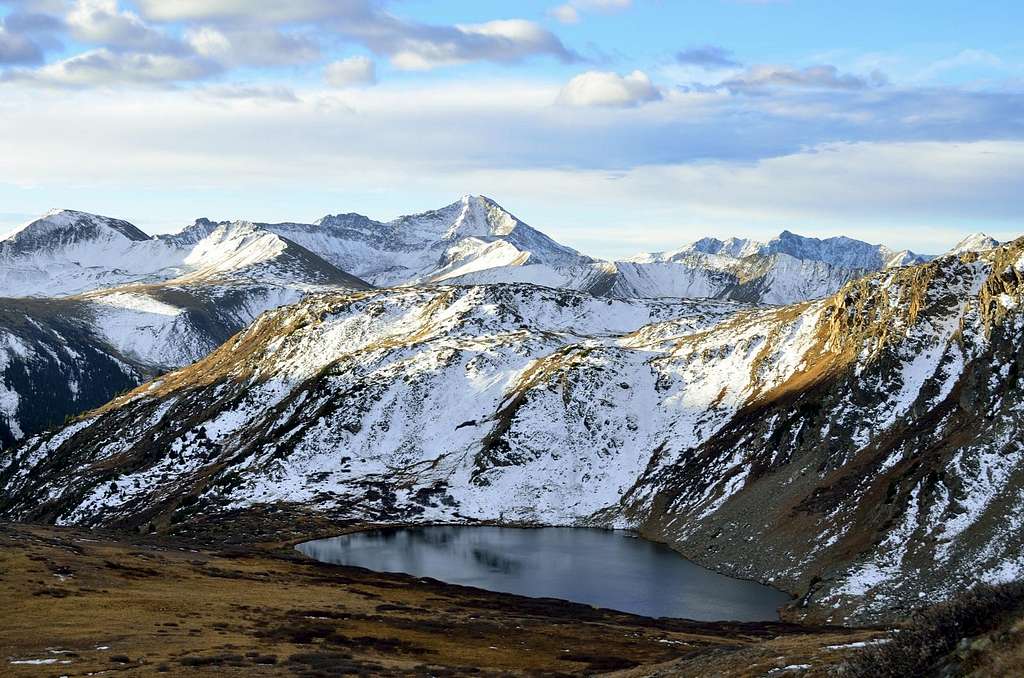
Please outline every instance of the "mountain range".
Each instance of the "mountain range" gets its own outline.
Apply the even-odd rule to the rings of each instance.
[[[583,255],[530,227],[489,198],[468,195],[448,207],[383,223],[354,213],[327,216],[313,224],[197,221],[176,234],[150,236],[126,221],[68,210],[55,210],[0,239],[0,296],[18,300],[6,304],[7,319],[0,327],[0,364],[5,375],[0,402],[0,445],[4,446],[108,400],[119,392],[163,372],[197,361],[267,310],[295,302],[312,291],[434,284],[462,285],[521,282],[582,291],[608,298],[715,298],[761,304],[795,302],[830,294],[845,282],[872,270],[923,261],[928,258],[846,238],[819,240],[784,232],[771,242],[702,239],[673,252],[642,255],[626,261],[604,261]],[[961,245],[968,249],[993,245],[982,235]]]
[[[1024,239],[1003,245],[974,235],[943,256],[925,257],[843,238],[816,240],[785,232],[769,242],[703,239],[677,250],[608,263],[555,243],[485,198],[469,197],[440,210],[381,224],[353,214],[326,218],[313,225],[197,222],[177,235],[150,238],[124,222],[68,212],[50,214],[2,242],[7,293],[52,289],[56,296],[11,299],[0,318],[0,409],[8,427],[0,459],[0,518],[162,531],[206,516],[284,506],[337,520],[582,525],[635,529],[718,571],[774,584],[799,596],[788,616],[839,623],[878,621],[945,597],[972,581],[1004,582],[1022,576],[1021,382],[1024,285]],[[66,416],[103,405],[62,425],[45,415],[58,400]]]

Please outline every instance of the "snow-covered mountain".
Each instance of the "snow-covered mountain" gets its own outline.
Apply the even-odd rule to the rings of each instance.
[[[652,253],[614,262],[591,258],[559,243],[526,224],[486,196],[467,196],[443,208],[382,223],[358,214],[329,215],[312,224],[197,221],[179,233],[151,238],[127,222],[70,211],[52,212],[0,243],[0,296],[53,296],[77,293],[129,283],[150,283],[178,279],[244,279],[260,282],[274,280],[353,285],[347,273],[380,287],[434,283],[466,285],[519,282],[586,291],[599,296],[715,298],[766,304],[787,304],[829,295],[846,282],[873,271],[927,261],[928,257],[842,237],[825,239],[806,238],[786,231],[770,241],[701,239],[671,252]],[[962,243],[962,247],[981,248],[989,242],[979,236]]]
[[[306,293],[331,289],[362,289],[369,286],[293,242],[251,224],[243,222],[189,229],[175,236],[151,238],[126,221],[64,210],[49,213],[0,241],[0,295],[22,298],[0,298],[0,447],[103,403],[118,393],[168,369],[182,367],[200,359],[267,310],[298,301]]]
[[[359,281],[299,245],[251,223],[241,222],[219,225],[199,224],[174,236],[150,237],[128,222],[69,210],[56,210],[23,226],[0,241],[0,297],[54,297],[72,295],[126,284],[170,281],[193,282],[205,280],[242,280],[294,284],[366,286]]]
[[[120,286],[74,296],[49,299],[0,299],[0,449],[82,412],[105,403],[114,396],[168,370],[182,367],[201,359],[265,311],[298,301],[311,289],[282,283],[204,282]],[[316,289],[347,289],[330,286]]]
[[[85,324],[90,345],[121,360],[130,382],[196,361],[263,311],[297,301],[308,292],[367,287],[353,272],[380,285],[528,283],[585,291],[597,296],[632,299],[653,297],[730,299],[759,304],[782,304],[823,297],[866,272],[924,258],[845,238],[818,240],[785,232],[772,241],[702,239],[676,251],[645,255],[614,263],[587,257],[533,229],[486,196],[466,196],[447,207],[382,223],[354,213],[328,216],[313,224],[198,221],[176,234],[151,237],[126,221],[68,210],[53,211],[0,239],[0,297],[67,298],[62,314]],[[14,395],[28,383],[53,383],[53,398],[30,397],[23,392],[15,408],[13,396],[0,409],[0,425],[11,440],[16,432],[35,433],[33,403],[54,410],[50,422],[98,404],[117,390],[101,389],[87,397],[68,399],[62,395],[75,380],[51,381],[53,364],[0,348],[5,387]],[[960,244],[960,251],[983,249],[994,242],[979,234]],[[42,327],[55,306],[24,304],[27,308],[43,308]],[[13,338],[17,327],[0,325]],[[22,381],[9,370],[23,370]]]
[[[483,196],[467,196],[443,209],[381,223],[353,213],[326,217],[315,224],[265,224],[261,226],[298,243],[339,266],[381,287],[429,283],[469,285],[516,282],[587,291],[597,295],[626,298],[653,297],[716,298],[771,304],[783,304],[826,296],[846,282],[872,271],[927,261],[926,257],[848,238],[810,239],[785,231],[772,241],[701,239],[676,251],[642,255],[625,261],[602,261],[579,253],[556,242],[521,221],[491,199]]]
[[[532,271],[536,266],[560,269],[589,264],[595,261],[559,243],[522,222],[491,199],[481,196],[465,196],[458,201],[439,210],[401,217],[383,224],[358,214],[328,215],[313,224],[263,224],[265,228],[302,245],[343,269],[379,287],[446,281],[486,270],[514,270],[524,267]]]
[[[822,262],[838,268],[872,271],[891,267],[923,263],[931,258],[913,253],[908,250],[896,251],[882,245],[875,245],[845,237],[835,237],[824,239],[804,237],[785,230],[779,236],[767,242],[745,239],[732,238],[725,240],[710,238],[701,239],[673,251],[639,255],[629,260],[638,263],[670,262],[680,260],[697,253],[740,259],[756,256],[769,257],[773,255],[783,254],[802,261]]]
[[[1024,435],[1024,239],[1000,248],[875,272],[826,298],[784,307],[758,308],[717,301],[615,299],[530,285],[426,286],[317,295],[264,316],[202,361],[141,387],[58,431],[36,437],[0,461],[0,517],[160,529],[227,510],[255,511],[284,504],[326,517],[385,522],[479,520],[630,527],[671,544],[690,558],[736,575],[772,582],[802,596],[791,614],[840,622],[892,617],[978,581],[1004,581],[1024,574]]]
[[[614,272],[606,282],[608,296],[625,297],[683,296],[693,298],[729,299],[758,304],[787,304],[823,297],[833,293],[848,281],[858,278],[871,271],[839,267],[822,261],[798,259],[786,254],[764,255],[755,254],[737,258],[716,254],[692,253],[677,254],[668,260],[615,261]]]
[[[0,296],[12,297],[33,296],[60,296],[147,278],[167,261],[167,257],[150,237],[128,222],[69,210],[55,210],[21,227],[0,240]]]
[[[608,296],[677,296],[731,299],[763,304],[787,304],[823,297],[835,292],[845,283],[871,272],[893,267],[922,263],[930,259],[906,250],[900,251],[844,237],[822,239],[808,238],[784,230],[778,237],[767,242],[735,238],[724,240],[704,238],[672,251],[642,254],[613,264],[613,270],[605,283]]]
[[[959,254],[969,252],[981,252],[999,247],[1002,244],[997,240],[983,233],[978,232],[965,238],[955,245],[947,254]]]

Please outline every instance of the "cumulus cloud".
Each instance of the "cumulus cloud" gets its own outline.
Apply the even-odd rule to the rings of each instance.
[[[374,61],[364,56],[355,56],[346,59],[335,61],[327,65],[324,70],[324,80],[332,86],[342,88],[347,87],[372,85],[376,83],[376,70]]]
[[[839,72],[834,65],[821,65],[798,69],[783,66],[757,65],[751,67],[741,74],[720,84],[734,93],[756,93],[773,88],[794,88],[836,90],[856,90],[865,89],[872,85],[884,84],[885,76],[876,70],[868,79],[858,76]]]
[[[743,65],[733,58],[730,51],[714,45],[706,45],[681,51],[676,54],[676,61],[681,64],[696,66],[708,70],[713,70],[733,68],[738,68]]]
[[[29,33],[52,32],[62,30],[66,27],[64,20],[58,16],[51,14],[36,12],[14,11],[3,17],[3,26],[13,32],[22,33]]]
[[[148,25],[137,15],[132,12],[119,10],[117,0],[77,0],[65,17],[66,26],[75,38],[81,41],[102,45],[109,48],[165,52],[180,50],[180,43]]]
[[[241,19],[248,23],[252,21],[270,23],[308,21],[329,18],[350,18],[371,13],[375,4],[367,0],[289,0],[285,2],[264,2],[256,11],[251,0],[137,0],[137,4],[144,16],[156,21],[199,21]]]
[[[123,84],[159,85],[201,79],[218,72],[219,68],[211,62],[200,59],[166,54],[120,53],[104,48],[100,48],[34,69],[17,69],[6,71],[2,79],[6,81],[20,81],[55,87],[79,88]]]
[[[120,79],[126,82],[152,80],[139,74],[153,70],[149,64],[175,64],[175,68],[155,68],[206,77],[214,64],[224,70],[245,67],[270,67],[310,63],[321,58],[321,44],[347,42],[361,45],[403,70],[423,70],[474,62],[515,63],[534,56],[549,56],[568,63],[580,59],[555,34],[536,23],[523,19],[506,19],[471,24],[435,25],[404,19],[384,9],[392,0],[292,0],[254,8],[252,0],[137,0],[130,6],[138,8],[138,14],[124,7],[124,0],[19,0],[19,10],[7,18],[22,23],[50,24],[48,30],[68,32],[76,41],[93,45],[93,50],[51,65],[34,76],[26,71],[8,75],[8,79],[40,82],[101,80],[98,74],[114,61],[107,53],[126,54],[119,60],[135,68]],[[0,57],[3,63],[40,63],[44,50],[29,38],[6,29],[0,37]],[[629,5],[627,0],[580,0],[590,7]],[[88,69],[90,78],[79,76]],[[60,16],[45,13],[59,10]]]
[[[570,0],[562,4],[551,8],[548,13],[558,21],[567,24],[572,24],[580,22],[582,13],[592,11],[609,12],[627,9],[633,5],[632,0]]]
[[[424,70],[476,61],[487,61],[503,63],[516,62],[535,55],[553,56],[563,61],[575,61],[579,57],[566,47],[556,35],[533,22],[522,19],[499,20],[476,24],[435,25],[405,20],[383,10],[381,0],[292,0],[286,3],[271,3],[254,13],[248,0],[180,0],[172,3],[161,0],[139,0],[138,4],[144,16],[159,21],[205,21],[233,25],[258,23],[275,24],[315,22],[350,40],[364,45],[376,53],[390,58],[395,67],[407,70]],[[597,4],[622,4],[625,0],[585,0]]]
[[[565,24],[573,24],[578,23],[581,19],[579,12],[572,4],[564,4],[551,8],[548,13],[557,20]]]
[[[15,3],[12,11],[0,18],[0,65],[26,65],[42,63],[48,50],[60,48],[60,43],[52,34],[65,28],[63,20],[56,16],[35,11],[35,5],[28,3]]]
[[[575,77],[564,86],[558,96],[558,101],[566,105],[580,107],[630,107],[663,98],[661,93],[644,72],[637,70],[627,75],[623,76],[613,72],[589,71]]]
[[[43,52],[39,45],[25,35],[10,32],[4,27],[0,27],[0,65],[40,63],[43,59]]]
[[[351,26],[341,29],[365,44],[373,51],[389,56],[395,66],[404,70],[428,70],[437,67],[479,61],[506,63],[516,62],[535,55],[553,56],[565,62],[575,61],[579,57],[566,47],[554,34],[531,21],[517,19],[493,21],[479,24],[461,24],[449,27],[408,24],[394,19],[386,19],[380,23],[369,26]]]
[[[273,29],[262,28],[252,29],[222,29],[210,26],[203,26],[187,30],[185,40],[197,54],[227,66],[273,66],[307,63],[319,59],[320,51],[318,44],[305,34],[283,33]]]

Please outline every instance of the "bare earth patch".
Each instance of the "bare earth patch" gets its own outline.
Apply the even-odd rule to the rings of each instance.
[[[282,544],[201,548],[190,541],[38,526],[0,524],[0,591],[5,605],[0,621],[0,674],[13,676],[82,675],[104,670],[127,676],[172,675],[386,676],[391,675],[586,675],[621,672],[625,675],[709,675],[766,675],[775,668],[811,665],[799,675],[818,675],[841,659],[849,650],[833,648],[881,637],[884,632],[774,623],[734,624],[649,619],[561,601],[535,599],[492,593],[408,577],[314,563]]]

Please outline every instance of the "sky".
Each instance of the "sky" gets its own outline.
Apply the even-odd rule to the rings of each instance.
[[[703,236],[771,238],[783,229],[818,237],[844,235],[925,253],[939,253],[973,231],[1008,239],[1024,234],[1024,8],[1019,0],[958,1],[688,0],[292,0],[278,4],[252,0],[0,0],[0,232],[53,208],[71,208],[127,219],[150,233],[178,230],[198,218],[311,221],[328,213],[359,212],[380,219],[441,207],[466,194],[485,194],[550,236],[594,256],[613,257],[673,248]]]

